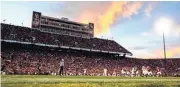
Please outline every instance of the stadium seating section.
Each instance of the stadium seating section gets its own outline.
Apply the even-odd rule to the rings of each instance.
[[[101,39],[95,38],[86,38],[76,37],[65,35],[54,34],[52,33],[42,32],[38,30],[30,28],[18,26],[10,25],[1,23],[1,27],[2,39],[5,40],[12,40],[16,41],[29,42],[38,43],[54,45],[63,46],[73,47],[82,48],[98,50],[109,51],[115,52],[130,53],[129,51],[128,51],[120,45],[114,41],[112,40]]]
[[[83,69],[87,69],[87,74],[92,76],[95,75],[101,75],[103,74],[103,70],[105,67],[108,71],[108,74],[112,75],[114,71],[118,75],[120,75],[122,68],[126,68],[127,71],[131,71],[132,67],[137,67],[140,71],[142,66],[147,66],[151,67],[151,71],[155,71],[157,67],[163,68],[164,66],[164,60],[162,59],[144,59],[126,58],[122,59],[120,58],[116,58],[106,55],[100,55],[100,53],[96,54],[85,53],[81,52],[61,51],[46,49],[48,50],[42,49],[43,50],[31,49],[21,49],[23,48],[17,49],[7,48],[3,48],[2,53],[2,64],[4,64],[9,63],[7,67],[3,70],[8,74],[47,74],[58,73],[59,69],[59,63],[62,58],[65,60],[65,71],[66,75],[82,75],[83,73]],[[166,62],[168,73],[174,73],[176,69],[178,69],[180,65],[180,59],[167,59]]]
[[[142,66],[150,66],[152,71],[155,71],[157,67],[163,68],[166,65],[168,71],[167,72],[171,74],[172,74],[178,69],[180,69],[180,59],[167,59],[165,64],[163,59],[149,59],[127,58],[122,58],[124,59],[117,57],[117,58],[113,55],[107,54],[97,53],[78,51],[66,50],[50,48],[46,48],[33,46],[28,47],[29,45],[22,44],[20,47],[16,46],[15,43],[8,43],[6,42],[0,41],[3,42],[2,47],[1,58],[2,62],[1,64],[6,66],[7,67],[3,67],[3,71],[7,74],[47,74],[58,73],[59,69],[59,63],[62,58],[65,60],[65,71],[66,75],[82,75],[83,71],[83,69],[87,69],[87,74],[90,75],[102,75],[104,67],[108,70],[108,75],[112,75],[115,71],[117,75],[121,73],[121,70],[125,68],[127,72],[128,70],[129,72],[132,68],[133,67],[137,67],[140,71]],[[84,48],[100,50],[120,52],[130,52],[123,48],[123,47],[112,40],[107,40],[95,38],[84,38],[68,36],[49,33],[41,32],[41,31],[29,28],[5,24],[1,24],[1,38],[4,40],[10,40],[26,42],[37,43],[49,44],[61,46],[77,47]]]

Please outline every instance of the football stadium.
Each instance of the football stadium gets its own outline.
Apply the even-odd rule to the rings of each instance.
[[[133,53],[125,47],[113,40],[105,39],[94,37],[94,27],[96,24],[92,23],[88,23],[88,24],[72,21],[67,18],[56,18],[45,15],[37,11],[32,11],[32,24],[31,28],[29,27],[22,26],[5,23],[1,23],[1,86],[4,87],[180,87],[180,58],[171,58],[151,59],[147,59],[137,58],[133,57]]]

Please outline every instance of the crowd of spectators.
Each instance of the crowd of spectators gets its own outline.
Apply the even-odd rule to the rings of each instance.
[[[56,51],[48,51],[28,50],[23,49],[17,50],[5,50],[3,49],[1,57],[2,63],[2,65],[6,65],[6,67],[2,70],[8,74],[54,74],[58,74],[60,66],[59,67],[59,63],[63,58],[65,62],[65,69],[64,73],[67,75],[84,75],[84,69],[88,70],[87,71],[86,75],[94,76],[102,76],[104,71],[102,70],[107,69],[108,75],[113,75],[113,73],[116,73],[116,75],[122,75],[121,70],[123,69],[130,72],[133,67],[137,67],[137,70],[141,70],[142,65],[143,66],[148,66],[152,71],[156,71],[156,67],[163,68],[164,68],[164,60],[162,59],[145,59],[125,58],[124,59],[118,58],[114,58],[107,56],[86,55],[80,52],[76,52]],[[175,73],[176,70],[180,68],[179,65],[180,59],[167,59],[166,62],[167,71],[170,75],[174,73]],[[7,62],[9,63],[7,65],[6,61]]]
[[[96,50],[107,51],[117,52],[130,53],[129,51],[128,51],[120,45],[114,41],[112,40],[103,39],[95,38],[90,38],[76,37],[67,35],[63,35],[51,33],[43,32],[39,30],[26,27],[24,27],[12,25],[5,24],[1,23],[1,27],[2,37],[3,40],[13,40],[17,41],[26,42],[46,44],[62,46],[74,47],[90,49]]]
[[[122,70],[131,72],[130,71],[135,67],[141,72],[141,70],[142,66],[143,66],[147,67],[153,71],[156,71],[157,67],[162,68],[166,68],[166,72],[170,74],[174,74],[180,70],[180,59],[167,59],[166,61],[162,59],[148,59],[126,58],[116,58],[111,56],[105,55],[97,56],[99,55],[91,55],[91,52],[85,54],[81,52],[57,51],[51,51],[27,49],[9,49],[3,48],[1,54],[2,66],[1,71],[5,72],[7,74],[58,74],[59,70],[59,63],[61,59],[65,59],[65,72],[63,72],[67,75],[82,75],[84,74],[84,70],[86,70],[86,75],[103,75],[104,70],[107,69],[108,75],[113,75],[114,73],[117,75],[121,75]],[[1,23],[1,38],[4,40],[11,40],[24,42],[37,43],[55,45],[61,46],[76,47],[90,49],[108,51],[118,52],[131,53],[114,41],[112,40],[101,39],[95,38],[91,38],[75,37],[66,35],[62,35],[44,32],[35,29],[24,27],[12,25],[4,24]]]

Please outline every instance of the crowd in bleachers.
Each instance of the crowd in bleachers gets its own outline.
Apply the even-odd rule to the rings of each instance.
[[[112,40],[103,39],[95,38],[86,38],[70,36],[66,35],[62,35],[51,33],[43,32],[39,30],[26,27],[24,27],[12,25],[5,24],[1,23],[1,30],[2,36],[1,36],[3,40],[12,40],[25,42],[29,42],[38,43],[54,45],[63,46],[74,47],[90,49],[98,50],[109,51],[118,52],[131,53],[128,51],[120,45],[114,41]]]
[[[124,59],[114,57],[107,55],[103,55],[99,56],[95,55],[91,55],[91,52],[85,54],[81,52],[56,51],[44,50],[33,50],[33,48],[29,49],[12,49],[13,47],[11,44],[12,48],[10,46],[6,46],[11,48],[11,49],[4,47],[1,51],[1,62],[2,66],[1,70],[7,74],[59,74],[59,63],[61,59],[64,59],[65,63],[64,71],[65,75],[79,75],[102,76],[102,75],[106,76],[113,75],[117,76],[121,75],[128,76],[135,75],[133,76],[150,75],[154,75],[167,73],[170,75],[178,74],[180,69],[180,59],[168,59],[165,61],[162,59],[144,59],[126,58],[122,58]],[[43,32],[38,30],[25,27],[11,25],[5,24],[1,24],[1,38],[4,40],[11,40],[25,42],[38,43],[55,45],[62,46],[76,47],[90,49],[109,51],[122,52],[128,52],[127,50],[113,40],[109,40],[94,38],[85,38],[69,36]]]
[[[158,67],[161,72],[162,75],[163,73],[164,63],[164,59],[140,59],[128,58],[122,59],[118,58],[116,59],[106,56],[85,55],[80,52],[71,53],[62,51],[55,52],[46,51],[28,50],[24,50],[20,49],[22,50],[13,50],[15,51],[9,50],[3,50],[1,56],[2,64],[7,66],[2,70],[7,74],[55,74],[57,75],[59,71],[59,63],[63,58],[65,62],[65,69],[64,71],[65,75],[79,75],[102,76],[104,72],[104,69],[107,69],[107,76],[110,75],[110,76],[115,75],[115,76],[124,75],[128,75],[133,74],[132,72],[138,76],[143,75],[143,72],[142,67],[149,68],[145,70],[149,71],[146,73],[150,72],[150,70],[152,75],[156,75],[158,71],[157,70]],[[168,59],[166,64],[167,68],[166,69],[170,76],[171,75],[176,72],[176,70],[180,68],[180,59]],[[134,71],[131,70],[135,68],[137,69]]]

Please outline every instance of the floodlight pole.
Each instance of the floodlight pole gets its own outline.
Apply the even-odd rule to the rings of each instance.
[[[167,71],[166,66],[166,51],[165,40],[164,31],[163,34],[163,39],[164,51],[164,60],[165,58],[164,62],[165,74],[167,77],[167,73],[166,69]]]

